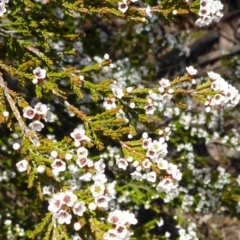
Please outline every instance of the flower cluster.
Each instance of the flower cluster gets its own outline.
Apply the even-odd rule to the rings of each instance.
[[[199,17],[195,23],[197,26],[201,27],[210,25],[213,22],[219,22],[222,17],[223,17],[223,13],[221,12],[223,9],[223,4],[218,0],[201,0],[200,3],[200,7],[199,14],[198,12]]]
[[[29,124],[29,127],[34,131],[40,131],[44,128],[44,124],[38,120],[42,119],[41,118],[45,120],[45,122],[52,122],[54,121],[54,117],[50,110],[50,108],[48,108],[46,104],[43,104],[40,102],[36,104],[34,108],[33,108],[29,106],[24,108],[23,111],[23,117],[33,120],[33,122]]]
[[[6,11],[7,11],[5,7],[7,5],[4,5],[10,1],[6,0],[0,0],[0,17],[3,16]]]
[[[133,214],[128,211],[115,210],[111,212],[110,211],[107,221],[112,224],[114,228],[108,230],[108,232],[104,234],[103,239],[106,240],[114,239],[119,240],[130,240],[130,236],[132,235],[127,228],[127,226],[133,224],[133,225],[137,224],[137,220]]]
[[[63,223],[69,224],[71,223],[72,215],[73,214],[77,215],[78,216],[83,216],[83,214],[86,210],[85,203],[81,201],[77,201],[77,197],[74,193],[70,191],[65,191],[67,192],[59,192],[55,194],[53,194],[49,200],[49,203],[48,210],[53,213],[53,217],[56,218],[59,224],[65,224]]]
[[[160,94],[158,94],[150,90],[148,95],[147,98],[147,105],[143,108],[145,109],[145,113],[148,114],[153,115],[157,108],[161,110],[162,104],[165,104],[169,102],[173,96],[172,93],[175,91],[170,87],[171,85],[170,80],[163,78],[159,81],[160,86],[159,89],[158,88]]]
[[[240,98],[238,91],[235,87],[226,82],[219,74],[212,72],[208,72],[208,75],[210,79],[211,83],[211,89],[217,92],[217,94],[212,97],[213,96],[208,96],[206,101],[205,104],[206,110],[207,112],[211,111],[211,108],[215,106],[220,106],[224,108],[232,107],[236,106],[239,102]]]
[[[121,158],[117,159],[116,162],[119,168],[126,170],[129,164],[132,163],[132,165],[135,169],[135,171],[131,173],[132,178],[141,181],[145,179],[149,182],[153,182],[154,186],[157,181],[157,175],[160,174],[160,181],[156,187],[157,191],[162,192],[168,192],[178,187],[178,182],[182,179],[182,174],[176,165],[173,164],[164,159],[168,152],[167,149],[167,144],[165,141],[170,133],[170,128],[167,128],[159,133],[161,135],[165,134],[165,137],[160,137],[158,141],[156,140],[152,140],[152,138],[148,138],[148,134],[144,132],[143,137],[142,146],[146,151],[146,158],[141,162],[137,161],[133,161],[132,157],[125,158],[127,159]]]

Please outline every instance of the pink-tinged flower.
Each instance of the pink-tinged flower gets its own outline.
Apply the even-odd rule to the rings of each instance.
[[[52,168],[55,173],[60,172],[62,172],[66,170],[66,163],[63,161],[59,159],[55,159],[53,163],[51,165]]]
[[[78,157],[76,161],[77,165],[81,168],[85,167],[88,163],[89,159],[85,157]]]
[[[40,132],[44,127],[44,124],[37,120],[29,124],[29,126],[31,129],[31,130]]]
[[[151,103],[152,104],[148,104],[148,105],[144,107],[145,111],[146,115],[147,114],[153,115],[156,109],[156,107]]]
[[[128,163],[124,158],[119,158],[121,159],[117,159],[116,163],[119,169],[120,168],[124,170],[126,170],[127,169]]]
[[[86,207],[84,202],[77,202],[73,205],[72,209],[75,215],[82,216],[84,215],[82,214],[86,211]]]
[[[142,147],[145,149],[149,148],[150,144],[152,143],[152,139],[150,138],[144,138],[143,140]]]
[[[65,211],[65,210],[61,210],[58,212],[53,214],[53,217],[56,218],[59,224],[65,224],[63,223],[69,224],[71,223],[72,215]]]
[[[117,224],[119,225],[116,225],[115,229],[117,233],[117,236],[121,239],[126,239],[129,234],[129,232],[127,228],[125,228],[127,227],[121,224]]]
[[[48,108],[46,104],[43,104],[40,102],[36,104],[34,108],[35,108],[37,114],[42,115],[43,115],[47,114]]]
[[[63,203],[67,205],[68,207],[72,207],[74,203],[77,199],[77,196],[73,193],[70,191],[66,191],[65,193],[64,191]]]
[[[186,69],[189,75],[192,76],[197,74],[197,69],[193,68],[195,67],[190,66],[188,67],[186,67]]]
[[[103,106],[106,110],[110,110],[116,108],[115,98],[105,98],[104,101]]]
[[[95,203],[97,207],[105,209],[108,209],[109,205],[110,198],[107,196],[103,195],[101,196],[100,196],[96,198],[95,199]]]
[[[115,209],[117,210],[115,210],[112,212],[110,212],[107,220],[108,222],[113,224],[115,225],[119,224],[119,223],[123,217],[123,214],[121,210]]]
[[[48,202],[49,202],[48,210],[51,212],[55,213],[59,211],[61,208],[63,204],[63,201],[64,193],[60,192],[55,194],[51,197],[53,198],[50,198]]]
[[[124,1],[118,3],[118,10],[124,13],[128,10],[128,6],[126,0],[122,0]]]
[[[174,184],[172,179],[170,178],[165,178],[161,180],[158,185],[156,189],[158,190],[156,191],[163,192],[168,192],[177,187]]]
[[[46,70],[44,69],[39,68],[41,67],[37,67],[37,68],[33,70],[33,73],[36,79],[42,79],[46,78]]]
[[[85,130],[80,128],[76,128],[70,135],[75,141],[81,141],[86,140],[84,141],[90,142],[90,138],[85,135]]]
[[[151,148],[152,149],[150,149],[146,152],[146,156],[152,160],[155,158],[156,158],[157,154],[157,151]]]
[[[36,110],[29,106],[27,108],[26,106],[23,110],[23,117],[30,119],[31,119],[35,116],[36,112]]]
[[[22,160],[16,164],[16,166],[19,172],[23,172],[26,171],[29,164],[27,160],[25,159]]]
[[[105,185],[101,183],[97,183],[99,182],[95,183],[91,186],[90,185],[90,190],[91,192],[93,197],[95,198],[100,196],[104,194],[105,189]]]

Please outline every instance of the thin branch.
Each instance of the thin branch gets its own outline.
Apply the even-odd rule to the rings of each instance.
[[[14,100],[13,99],[9,93],[9,89],[7,87],[6,83],[5,83],[3,78],[0,72],[0,87],[3,89],[4,93],[5,96],[16,119],[17,120],[20,127],[24,136],[30,140],[35,146],[40,144],[39,139],[36,133],[28,128],[25,124],[18,109],[15,104]]]

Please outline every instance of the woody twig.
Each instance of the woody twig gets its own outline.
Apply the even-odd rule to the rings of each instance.
[[[39,139],[36,133],[28,128],[25,124],[17,107],[16,106],[14,101],[9,92],[9,90],[0,72],[0,86],[3,90],[5,96],[15,117],[22,131],[22,134],[28,139],[35,145],[39,145]]]

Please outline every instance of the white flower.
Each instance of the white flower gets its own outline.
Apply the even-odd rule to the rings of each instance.
[[[5,3],[4,2],[0,2],[0,17],[4,15],[3,14],[7,11],[5,7]]]
[[[172,174],[174,174],[177,169],[177,166],[171,163],[170,164],[169,162],[168,167],[166,170],[167,173],[171,175]]]
[[[124,13],[128,10],[128,6],[126,0],[122,0],[124,1],[118,3],[118,10]]]
[[[9,117],[9,112],[8,111],[4,111],[3,114],[3,115],[5,118]]]
[[[118,166],[118,168],[120,168],[124,170],[126,170],[128,165],[128,163],[125,159],[121,158],[119,159],[117,159],[116,163]]]
[[[165,191],[163,192],[168,192],[174,188],[175,188],[175,186],[172,179],[170,178],[164,178],[164,179],[160,181],[156,189],[157,189],[157,191],[161,192]]]
[[[197,74],[197,69],[193,68],[195,67],[190,66],[188,67],[186,67],[186,71],[187,69],[188,74],[192,76]]]
[[[95,198],[100,196],[104,194],[105,189],[105,185],[101,183],[97,182],[95,182],[90,188],[90,190],[92,194],[93,197]]]
[[[92,203],[89,203],[88,208],[93,211],[96,210],[97,207],[95,203],[94,202],[90,202]]]
[[[126,224],[128,223],[132,225],[136,225],[138,221],[137,220],[134,214],[129,212],[128,209],[127,211],[123,211],[123,216],[124,216],[120,223],[122,224]]]
[[[159,169],[164,170],[166,170],[168,167],[168,161],[163,159],[164,158],[161,158],[157,160],[157,164]]]
[[[70,191],[66,191],[65,193],[64,191],[63,202],[63,203],[67,205],[68,207],[72,207],[74,203],[77,199],[77,197],[74,193]]]
[[[113,210],[115,211],[109,213],[107,221],[110,223],[114,224],[115,225],[116,225],[120,222],[123,217],[123,214],[121,210],[115,209],[117,210]]]
[[[53,122],[55,119],[56,118],[50,110],[48,107],[46,114],[45,114],[42,116],[45,121],[48,122]]]
[[[29,164],[27,160],[25,159],[22,160],[16,164],[16,166],[19,172],[23,172],[26,171]]]
[[[79,178],[79,180],[86,181],[91,181],[92,177],[92,173],[88,172],[84,174]]]
[[[108,180],[105,174],[103,173],[98,173],[92,176],[92,180],[96,183],[99,182],[97,183],[103,184],[107,182]]]
[[[52,156],[50,157],[57,158],[58,154],[58,152],[54,150],[52,151],[51,151],[50,155]]]
[[[105,166],[105,162],[104,164],[103,159],[100,159],[100,160],[94,163],[94,169],[97,170],[95,171],[99,173],[104,172],[106,164]]]
[[[70,132],[70,136],[76,141],[81,141],[86,140],[84,141],[90,142],[90,138],[88,138],[85,134],[85,130],[81,128],[76,128],[71,134]]]
[[[182,174],[180,170],[178,169],[172,173],[172,178],[178,181],[180,181],[182,178]]]
[[[95,199],[95,203],[97,207],[105,209],[108,209],[109,205],[110,198],[107,196],[101,195],[103,196],[100,196],[96,198]]]
[[[147,173],[146,176],[146,180],[150,182],[156,182],[156,177],[157,177],[156,173],[152,171],[152,172]]]
[[[48,108],[46,104],[43,104],[40,102],[36,104],[34,108],[37,114],[44,115],[46,115],[48,110]]]
[[[29,106],[27,108],[26,106],[23,110],[23,117],[30,119],[31,119],[35,116],[36,112],[36,110]]]
[[[66,170],[66,163],[63,161],[59,159],[55,159],[53,163],[52,162],[51,166],[55,174],[56,173],[58,175],[57,173],[62,172]]]
[[[105,98],[104,101],[103,105],[106,110],[110,110],[116,108],[115,98]]]
[[[19,150],[21,146],[19,143],[14,143],[12,147],[13,147],[14,150]]]
[[[41,174],[45,172],[45,166],[41,165],[40,164],[37,168],[37,172]]]
[[[44,124],[37,120],[29,124],[29,128],[30,126],[31,130],[35,131],[39,131],[38,132],[42,130],[43,127],[44,129]]]
[[[115,229],[117,233],[117,236],[121,239],[127,239],[127,237],[129,234],[129,232],[127,228],[125,228],[127,227],[121,224],[118,225],[116,225]]]
[[[152,104],[148,104],[148,105],[144,107],[145,111],[146,114],[150,114],[150,115],[154,114],[154,113],[156,109],[156,107]]]
[[[75,215],[82,216],[83,216],[83,214],[86,210],[85,203],[83,202],[77,202],[73,205],[72,209]]]
[[[119,87],[116,86],[116,85],[112,85],[114,86],[111,86],[111,89],[115,97],[121,99],[124,95],[123,90]]]
[[[147,16],[152,17],[150,6],[148,5],[145,11]]]
[[[79,158],[86,158],[88,155],[88,150],[84,147],[79,147],[77,150],[77,154]]]
[[[132,179],[141,180],[143,179],[143,177],[141,173],[137,171],[133,171],[135,172],[131,173]]]
[[[145,169],[149,169],[150,168],[152,163],[151,162],[149,159],[145,159],[142,163],[142,165]]]
[[[74,227],[75,232],[76,231],[79,231],[82,227],[82,226],[79,222],[75,222],[73,227]]]
[[[168,79],[162,78],[159,82],[159,83],[162,88],[166,88],[170,86],[170,81]]]
[[[81,168],[85,167],[88,163],[89,159],[85,157],[78,157],[76,161],[77,165]]]
[[[54,213],[58,212],[61,208],[63,204],[63,198],[64,194],[61,192],[55,194],[51,197],[53,198],[50,198],[48,202],[49,202],[48,210]]]
[[[41,67],[37,67],[37,68],[33,70],[33,74],[35,75],[36,79],[42,79],[46,78],[46,70],[44,69],[39,68]]]
[[[59,224],[65,224],[63,223],[69,224],[71,223],[72,215],[65,211],[65,210],[61,210],[57,213],[54,213],[53,216],[55,219],[56,217]]]

